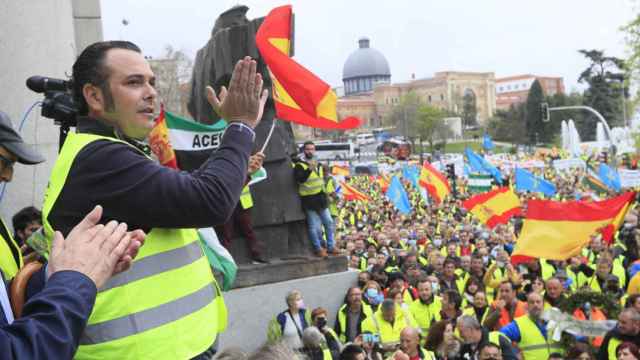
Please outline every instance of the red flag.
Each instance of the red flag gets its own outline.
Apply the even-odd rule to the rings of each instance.
[[[342,191],[343,195],[346,200],[357,200],[367,202],[370,200],[369,197],[354,187],[344,182],[340,182],[341,188],[342,186]]]
[[[176,155],[169,141],[169,134],[165,119],[164,107],[162,109],[160,115],[156,118],[154,126],[149,135],[149,144],[153,153],[157,156],[160,164],[169,167],[176,169],[178,168]]]
[[[290,121],[310,127],[325,129],[350,129],[360,126],[361,121],[353,116],[338,121],[336,109],[337,97],[328,84],[289,57],[291,43],[292,9],[290,4],[273,9],[265,18],[256,35],[256,44],[265,62],[269,68],[273,86],[273,97],[275,104],[277,118]]]

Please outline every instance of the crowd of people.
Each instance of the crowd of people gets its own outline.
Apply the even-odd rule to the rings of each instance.
[[[359,201],[347,200],[334,193],[336,179],[327,175],[331,169],[324,167],[324,205],[318,208],[332,215],[331,222],[314,220],[310,227],[314,233],[313,246],[324,257],[323,233],[333,254],[339,251],[348,257],[349,268],[359,271],[357,287],[349,288],[339,309],[305,308],[302,293],[294,290],[285,297],[289,308],[275,317],[269,327],[269,341],[281,340],[292,349],[301,351],[313,359],[594,359],[639,359],[640,335],[640,283],[638,215],[634,208],[629,212],[611,244],[595,233],[580,254],[564,261],[537,259],[514,265],[510,257],[523,222],[521,215],[490,230],[462,206],[462,202],[472,195],[464,178],[449,179],[456,187],[456,194],[437,204],[407,179],[402,179],[413,209],[408,216],[400,213],[385,193],[391,175],[402,178],[402,170],[389,174],[343,177],[342,181],[365,194],[368,198]],[[615,320],[617,325],[604,334],[593,337],[579,335],[557,338],[543,314],[546,309],[560,307],[574,295],[584,291],[608,294],[614,306],[579,304],[571,315],[578,320]],[[557,201],[595,201],[615,195],[614,191],[596,192],[583,182],[585,171],[577,169],[555,170],[547,157],[547,167],[532,171],[555,184],[557,192],[553,199]],[[312,159],[313,143],[307,142],[300,162]],[[521,192],[518,196],[524,205],[529,198],[541,198],[542,194]],[[334,326],[326,323],[326,313],[334,310],[336,319]],[[505,186],[514,179],[505,177]]]

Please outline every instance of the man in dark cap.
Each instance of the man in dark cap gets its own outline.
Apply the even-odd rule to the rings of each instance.
[[[0,182],[8,182],[12,181],[14,164],[18,162],[22,164],[31,165],[37,164],[46,160],[39,154],[26,145],[20,136],[13,128],[9,116],[0,110]],[[13,238],[8,228],[2,220],[0,220],[0,262],[0,268],[5,278],[8,279],[12,278],[23,265],[23,261],[20,248]]]

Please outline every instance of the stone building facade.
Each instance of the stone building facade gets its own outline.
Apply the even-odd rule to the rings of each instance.
[[[543,91],[546,96],[552,96],[559,93],[561,94],[565,93],[565,89],[562,77],[551,77],[539,76],[528,74],[496,79],[496,108],[506,110],[512,105],[526,102],[531,86],[536,79],[540,82]]]

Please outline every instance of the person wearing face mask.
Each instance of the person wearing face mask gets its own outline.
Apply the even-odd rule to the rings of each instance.
[[[282,341],[290,348],[297,351],[303,347],[302,338],[303,331],[309,326],[312,325],[311,314],[306,308],[300,291],[296,290],[292,290],[286,295],[285,300],[288,308],[274,317],[270,322],[268,326],[267,335],[268,342],[273,343],[278,341]]]
[[[363,297],[363,301],[371,307],[372,311],[376,311],[379,305],[384,299],[384,295],[380,286],[377,282],[372,280],[367,283],[364,289]]]
[[[320,332],[324,337],[327,349],[328,349],[333,359],[337,359],[339,357],[342,346],[337,334],[332,328],[327,325],[327,310],[321,307],[313,309],[311,313],[311,317],[312,323]]]
[[[344,303],[340,308],[337,315],[334,328],[339,340],[344,343],[351,342],[355,340],[362,332],[361,326],[363,321],[372,314],[371,307],[363,301],[363,292],[360,287],[351,287],[347,292]]]
[[[323,169],[318,163],[315,153],[315,144],[310,141],[306,141],[303,146],[303,152],[294,166],[294,175],[295,179],[298,184],[298,189],[304,211],[307,217],[308,233],[310,239],[316,255],[320,257],[326,257],[328,253],[334,255],[339,255],[339,251],[334,248],[334,223],[329,210],[327,196],[324,190]],[[326,238],[326,249],[322,247],[322,241],[321,236],[323,227]]]

